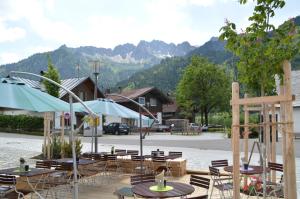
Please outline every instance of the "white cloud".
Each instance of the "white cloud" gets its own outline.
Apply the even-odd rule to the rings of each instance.
[[[20,60],[20,56],[18,54],[9,52],[5,52],[7,53],[1,53],[0,56],[0,64],[5,64],[12,63],[16,62]]]
[[[26,33],[26,32],[23,28],[17,27],[7,27],[5,23],[3,23],[0,19],[0,43],[3,42],[13,42],[17,40],[25,37]]]
[[[61,21],[56,21],[52,20],[45,15],[46,11],[50,11],[55,9],[55,1],[53,0],[40,1],[36,0],[25,0],[27,1],[19,0],[4,1],[0,4],[0,7],[4,7],[5,11],[0,15],[4,20],[11,21],[16,21],[24,19],[29,23],[31,29],[38,35],[43,39],[62,43],[69,42],[73,42],[78,39],[74,36],[75,31],[67,24]]]

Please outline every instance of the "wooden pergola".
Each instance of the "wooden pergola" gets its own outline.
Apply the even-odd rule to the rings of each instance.
[[[291,89],[291,65],[289,61],[283,61],[283,69],[284,73],[283,84],[280,88],[280,94],[277,96],[268,96],[248,98],[246,94],[244,98],[239,98],[239,85],[236,81],[232,83],[232,98],[231,102],[232,108],[232,140],[233,162],[233,198],[236,199],[240,198],[240,148],[239,144],[240,134],[240,128],[244,126],[244,156],[247,161],[248,159],[248,145],[249,127],[263,127],[264,135],[264,143],[267,156],[264,159],[263,163],[265,168],[267,161],[276,162],[276,130],[282,133],[282,149],[284,181],[284,198],[297,198],[296,177],[295,165],[294,142],[293,111],[292,103],[294,99]],[[249,111],[258,111],[263,113],[263,123],[255,124],[249,124]],[[280,122],[276,122],[275,109],[275,105],[280,104]],[[240,124],[240,106],[243,106],[244,113],[245,115],[244,124]],[[276,180],[276,172],[271,172],[271,179],[274,183]],[[272,140],[270,140],[270,129],[272,129]],[[269,116],[270,112],[272,116],[270,121]]]

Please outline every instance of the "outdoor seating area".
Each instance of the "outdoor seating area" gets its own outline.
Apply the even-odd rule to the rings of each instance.
[[[127,150],[120,150],[121,154],[105,152],[97,153],[84,153],[77,161],[79,185],[80,193],[78,198],[85,198],[89,195],[99,193],[107,194],[107,198],[128,198],[132,197],[151,198],[167,198],[186,197],[190,199],[221,198],[232,198],[233,190],[233,177],[232,179],[233,166],[229,164],[229,160],[212,160],[206,175],[192,174],[187,174],[186,171],[180,175],[176,174],[173,168],[174,164],[169,164],[169,162],[184,160],[180,152],[153,151],[151,155],[139,156],[127,154]],[[13,198],[23,198],[71,198],[72,194],[74,180],[73,165],[73,160],[69,158],[62,159],[40,160],[35,161],[35,168],[30,168],[26,171],[21,171],[20,168],[12,168],[0,170],[0,182],[7,185],[0,188],[0,199],[12,192],[16,192]],[[241,165],[240,170],[240,179],[241,191],[240,198],[258,198],[262,197],[262,178],[263,170],[262,166],[256,165]],[[274,198],[283,198],[283,179],[282,174],[274,184],[272,181],[267,181],[267,196]],[[268,177],[274,171],[282,173],[283,168],[282,164],[269,162],[267,167]],[[172,157],[172,154],[178,154],[176,158]],[[107,188],[111,183],[115,186]],[[86,191],[93,189],[93,193]],[[160,154],[168,154],[166,157]],[[141,159],[143,164],[141,171]],[[96,187],[100,190],[94,190]]]

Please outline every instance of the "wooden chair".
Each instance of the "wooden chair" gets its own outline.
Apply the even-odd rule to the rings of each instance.
[[[155,182],[155,176],[151,174],[147,174],[145,175],[139,175],[131,176],[130,179],[131,185],[135,185],[137,184],[151,182]],[[126,197],[134,197],[134,193],[132,191],[131,187],[124,187],[120,189],[119,189],[114,192],[114,194],[118,196],[119,199],[124,199]]]
[[[115,149],[115,154],[118,156],[125,156],[126,154],[126,150],[124,149]]]
[[[18,195],[18,199],[20,198],[24,198],[24,194],[20,192],[18,192],[15,185],[16,185],[16,177],[12,175],[8,175],[0,174],[0,198],[3,198],[8,194],[15,191]]]
[[[130,179],[131,185],[141,184],[142,183],[155,182],[155,176],[152,174],[142,174],[144,175],[139,175],[131,176]]]
[[[213,186],[211,190],[210,199],[212,196],[212,195],[214,188],[218,189],[221,197],[224,198],[225,198],[225,193],[223,192],[228,192],[229,196],[232,197],[231,191],[233,188],[232,182],[229,181],[232,181],[232,177],[225,178],[221,178],[220,172],[218,168],[213,167],[209,166],[209,169],[212,181],[213,181]]]
[[[151,157],[162,156],[164,156],[164,151],[151,151]]]
[[[182,156],[182,152],[178,152],[170,151],[168,157],[169,155],[170,160],[171,159],[181,158]]]
[[[202,188],[206,189],[206,194],[201,196],[191,197],[187,198],[190,199],[208,199],[208,192],[210,185],[210,179],[195,175],[191,175],[190,178],[190,184],[196,186],[200,188]]]
[[[44,160],[45,161],[36,161],[36,165],[35,166],[36,168],[51,169],[52,163],[52,161],[48,161]]]
[[[215,160],[211,161],[211,166],[216,168],[221,167],[229,166],[228,165],[228,160],[224,159],[226,160]]]
[[[138,150],[127,150],[126,154],[127,152],[127,155],[135,156],[138,156],[139,152]]]

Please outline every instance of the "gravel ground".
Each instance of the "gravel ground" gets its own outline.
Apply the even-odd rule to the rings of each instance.
[[[187,159],[187,165],[188,169],[197,170],[207,170],[211,160],[218,159],[228,159],[231,163],[232,157],[230,139],[224,138],[222,134],[203,134],[199,136],[188,136],[172,135],[156,134],[145,137],[143,151],[144,149],[144,154],[150,154],[152,150],[160,149],[167,152],[170,151],[183,151],[183,157]],[[31,157],[41,153],[42,143],[42,137],[36,136],[21,135],[17,134],[0,133],[0,169],[10,167],[17,166],[21,156],[28,160]],[[111,147],[114,146],[121,149],[139,149],[139,144],[138,135],[131,135],[127,136],[107,136],[99,138],[98,151],[110,151]],[[82,138],[83,144],[83,152],[91,151],[91,138],[85,138]],[[297,155],[296,162],[296,166],[298,189],[300,191],[300,159]],[[258,154],[254,153],[251,163],[257,163],[259,158]],[[282,162],[282,155],[277,155],[277,162]],[[300,144],[296,141],[296,146]]]

